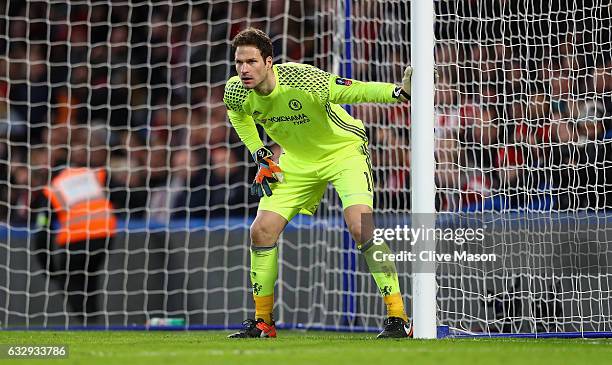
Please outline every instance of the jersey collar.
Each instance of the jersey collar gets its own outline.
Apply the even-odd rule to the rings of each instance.
[[[272,68],[274,73],[275,81],[275,85],[273,90],[268,95],[264,95],[258,94],[255,92],[256,95],[261,98],[270,98],[277,94],[279,89],[279,78],[278,74],[277,65],[273,65]]]

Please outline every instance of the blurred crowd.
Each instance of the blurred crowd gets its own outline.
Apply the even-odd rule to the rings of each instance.
[[[435,97],[435,112],[437,209],[443,211],[493,211],[505,209],[529,209],[534,211],[612,208],[612,43],[611,38],[612,7],[602,7],[597,1],[524,3],[501,0],[484,2],[466,0],[436,2],[436,50],[437,79]],[[410,127],[409,107],[382,110],[373,105],[356,109],[362,120],[376,123],[370,132],[375,168],[378,176],[379,208],[410,209]],[[372,75],[388,74],[401,75],[402,53],[390,64],[370,62],[387,37],[392,39],[396,29],[364,27],[356,35],[361,37],[355,58],[366,61],[356,64],[356,78],[366,79]]]
[[[166,222],[172,218],[252,215],[257,203],[247,193],[254,172],[247,152],[228,123],[222,99],[225,80],[234,73],[229,41],[244,26],[257,26],[271,34],[278,62],[295,61],[308,63],[346,75],[346,68],[334,69],[332,41],[336,25],[334,1],[310,0],[285,8],[285,1],[270,1],[114,2],[110,0],[92,5],[13,1],[0,4],[0,88],[0,218],[13,224],[28,224],[31,205],[56,169],[66,163],[107,169],[110,197],[120,214]],[[436,183],[439,188],[437,207],[441,210],[501,209],[505,207],[544,209],[603,208],[612,205],[606,183],[611,180],[612,142],[612,64],[610,34],[610,8],[598,8],[593,0],[528,7],[509,0],[481,1],[436,1],[436,59],[438,74],[436,93]],[[381,22],[385,19],[409,19],[409,4],[401,1],[373,2],[354,1],[352,77],[360,80],[399,82],[403,67],[410,62],[407,44],[400,46],[410,35],[409,22]],[[351,109],[368,127],[378,187],[378,209],[410,209],[410,130],[409,106],[364,105]]]
[[[67,164],[107,169],[110,196],[119,214],[165,222],[173,218],[242,215],[251,211],[257,203],[249,199],[246,183],[252,176],[247,153],[230,127],[222,101],[224,84],[233,71],[229,41],[241,29],[247,26],[247,12],[252,10],[255,18],[263,17],[268,10],[281,14],[277,4],[197,1],[175,5],[170,2],[99,2],[93,5],[61,3],[11,1],[0,5],[0,29],[8,31],[0,40],[0,193],[0,216],[14,224],[28,223],[31,202],[35,200],[54,173]]]

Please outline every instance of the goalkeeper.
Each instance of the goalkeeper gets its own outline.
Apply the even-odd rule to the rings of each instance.
[[[251,243],[251,279],[255,304],[255,319],[246,319],[242,330],[229,336],[231,338],[276,337],[273,315],[274,288],[278,270],[278,254],[277,239],[289,221],[298,213],[313,215],[330,181],[341,199],[348,228],[365,259],[387,307],[387,318],[379,338],[411,337],[412,333],[404,307],[395,266],[391,263],[376,262],[373,258],[374,251],[390,252],[388,245],[372,245],[373,227],[362,227],[362,221],[371,222],[373,207],[373,183],[367,136],[362,122],[350,116],[339,104],[370,102],[391,103],[409,100],[411,68],[406,69],[402,88],[389,83],[363,82],[339,77],[308,65],[293,63],[273,65],[272,43],[269,37],[260,30],[250,28],[240,32],[233,40],[237,75],[229,79],[225,87],[224,99],[232,125],[260,168],[250,191],[261,198],[257,215],[250,229]],[[284,149],[278,165],[271,159],[273,154],[261,141],[255,124],[261,125],[270,138]]]

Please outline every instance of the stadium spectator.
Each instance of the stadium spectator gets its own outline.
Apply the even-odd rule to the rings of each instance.
[[[148,194],[143,170],[135,160],[136,159],[121,156],[112,158],[110,165],[111,176],[109,186],[111,203],[112,201],[116,214],[127,219],[143,218],[145,214]]]
[[[7,72],[9,65],[6,59],[0,56],[0,139],[15,141],[25,141],[28,130],[28,127],[23,116],[14,108],[10,108],[9,89],[9,82],[7,82]]]
[[[207,200],[210,211],[210,216],[222,216],[235,215],[244,212],[246,202],[248,202],[249,196],[248,192],[244,185],[248,172],[241,168],[238,159],[231,149],[224,147],[217,147],[211,151],[211,162],[208,183],[204,186],[208,194]]]
[[[51,182],[44,189],[38,200],[32,204],[35,224],[31,249],[42,268],[55,280],[59,286],[65,289],[69,306],[65,311],[72,315],[76,315],[84,325],[96,323],[99,307],[94,295],[99,291],[101,270],[106,258],[106,253],[116,232],[116,219],[113,213],[112,205],[106,196],[106,172],[101,169],[94,169],[73,163],[55,167]]]
[[[158,222],[167,222],[172,218],[194,218],[203,216],[206,204],[206,195],[203,186],[205,182],[202,172],[199,168],[201,166],[198,157],[190,149],[183,148],[175,150],[171,154],[171,166],[169,177],[169,181],[167,189],[161,189],[155,197],[163,200],[158,204],[162,205],[155,216]]]
[[[189,85],[193,88],[199,88],[204,91],[203,85],[210,80],[210,69],[207,64],[206,60],[210,59],[211,45],[209,41],[209,27],[206,20],[206,15],[202,9],[196,7],[191,11],[190,20],[192,27],[189,33],[189,42],[190,46],[185,50],[186,54],[185,57],[190,66],[188,70],[188,79]]]
[[[171,157],[167,146],[160,144],[154,139],[151,139],[152,144],[147,147],[147,154],[145,166],[147,167],[146,173],[147,175],[147,185],[149,192],[149,197],[147,207],[147,213],[153,220],[164,223],[167,222],[167,205],[166,201],[169,177],[168,163],[167,159]]]
[[[572,82],[569,73],[569,69],[559,67],[550,71],[550,94],[552,111],[555,112],[557,111],[561,113],[569,115],[571,110],[571,102],[573,102],[572,97],[571,88]]]
[[[11,110],[18,114],[18,119],[27,121],[30,127],[29,135],[32,142],[40,143],[42,131],[47,123],[47,116],[49,105],[47,102],[49,91],[47,80],[47,64],[45,58],[45,51],[41,45],[25,47],[25,44],[21,43],[14,48],[9,56],[12,61],[9,78],[11,79],[9,99],[12,101]],[[24,64],[18,64],[20,58]]]
[[[570,159],[570,163],[575,169],[574,173],[573,186],[575,193],[573,208],[606,208],[607,198],[608,194],[605,182],[612,178],[610,164],[612,155],[610,151],[611,143],[602,143],[605,133],[611,126],[609,122],[605,117],[605,108],[602,102],[590,100],[585,102],[580,106],[576,127],[577,140],[576,149]]]
[[[110,197],[113,204],[116,209],[116,213],[127,218],[143,218],[145,215],[148,196],[148,188],[146,182],[147,175],[145,167],[146,165],[146,148],[139,139],[138,134],[124,131],[119,134],[117,143],[125,148],[115,152],[110,161]]]
[[[373,165],[377,167],[377,171],[382,169],[383,173],[376,173],[375,186],[377,209],[383,210],[387,209],[402,210],[410,209],[410,196],[408,192],[410,187],[410,153],[409,144],[396,128],[388,127],[384,128],[378,128],[375,135],[376,140],[373,144],[380,147],[373,155]]]

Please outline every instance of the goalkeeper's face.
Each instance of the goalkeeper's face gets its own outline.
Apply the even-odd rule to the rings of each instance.
[[[245,88],[250,89],[257,89],[262,88],[268,80],[270,73],[272,73],[272,57],[268,57],[264,60],[259,49],[253,46],[238,46],[236,49],[235,56],[236,70]]]

